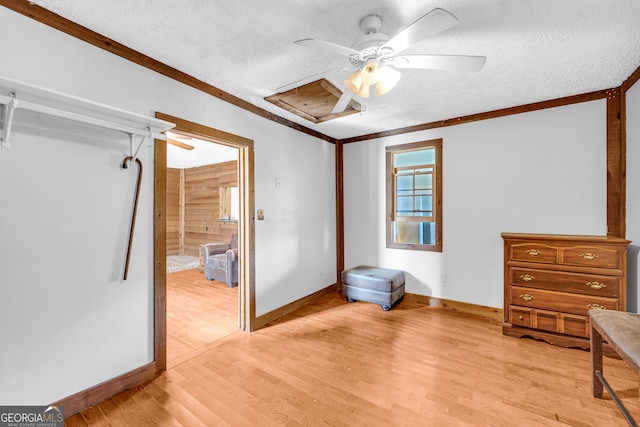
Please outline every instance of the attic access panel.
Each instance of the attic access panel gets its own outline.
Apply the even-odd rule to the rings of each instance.
[[[339,113],[333,114],[331,112],[343,93],[326,79],[321,79],[282,93],[278,93],[263,99],[301,117],[314,123],[319,123],[349,115],[359,112],[360,108],[360,104],[351,100],[344,111]]]

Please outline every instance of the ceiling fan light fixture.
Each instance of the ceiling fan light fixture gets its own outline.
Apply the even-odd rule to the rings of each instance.
[[[357,70],[348,78],[344,82],[346,88],[356,95],[365,98],[369,97],[370,90],[369,87],[377,82],[379,77],[379,69],[376,62],[370,62],[364,66],[361,70]]]
[[[361,71],[361,76],[363,84],[370,85],[376,84],[378,80],[379,76],[379,69],[376,62],[367,63]]]
[[[370,85],[376,85],[376,95],[381,96],[389,92],[399,81],[401,73],[387,66],[379,67],[376,62],[370,62],[361,70],[357,70],[348,78],[344,82],[347,89],[357,96],[365,98],[370,97]]]
[[[370,85],[365,83],[363,83],[360,89],[356,94],[358,96],[362,98],[368,98],[370,95]]]
[[[387,93],[392,89],[393,89],[398,82],[401,76],[400,72],[389,67],[384,66],[379,69],[379,77],[376,83],[376,92],[377,96],[381,96]]]
[[[353,93],[357,95],[360,90],[363,82],[362,79],[362,75],[361,70],[356,70],[353,74],[343,81],[347,89]]]

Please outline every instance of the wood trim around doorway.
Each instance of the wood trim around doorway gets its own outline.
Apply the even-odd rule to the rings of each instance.
[[[183,119],[158,112],[156,118],[176,124],[173,130],[188,136],[237,148],[239,152],[238,161],[238,178],[241,200],[240,207],[239,230],[240,253],[239,260],[239,330],[252,331],[256,326],[255,303],[255,231],[254,152],[253,141],[248,139]],[[157,374],[165,371],[167,366],[166,351],[167,331],[166,322],[166,184],[166,141],[157,141],[155,145],[154,221],[154,358]]]

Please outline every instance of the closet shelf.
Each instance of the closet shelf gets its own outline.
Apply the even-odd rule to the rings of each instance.
[[[176,126],[172,123],[127,111],[107,105],[10,79],[0,76],[0,105],[2,105],[2,128],[0,134],[0,148],[10,148],[10,137],[15,111],[20,110],[26,110],[122,132],[130,135],[130,154],[134,159],[146,139],[157,139],[166,140],[166,136],[161,133]],[[136,148],[135,137],[141,137],[140,141]]]

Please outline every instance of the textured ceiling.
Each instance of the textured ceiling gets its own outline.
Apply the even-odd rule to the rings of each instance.
[[[636,0],[462,0],[440,1],[410,0],[170,0],[31,0],[36,4],[275,114],[332,137],[340,139],[610,88],[619,86],[640,64],[640,2]],[[397,86],[387,95],[360,100],[364,112],[318,124],[309,122],[263,100],[279,87],[320,72],[348,65],[344,57],[292,44],[297,39],[315,38],[349,47],[362,34],[358,24],[361,18],[370,13],[378,14],[384,20],[379,32],[392,35],[436,7],[445,8],[459,19],[457,25],[412,47],[403,53],[486,55],[487,63],[479,73],[405,69]],[[346,73],[327,77],[343,91]]]
[[[193,147],[193,149],[189,150],[177,147],[167,143],[167,168],[186,169],[206,165],[238,160],[238,149],[193,138],[185,139],[175,138],[182,142]]]

